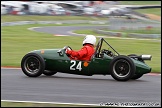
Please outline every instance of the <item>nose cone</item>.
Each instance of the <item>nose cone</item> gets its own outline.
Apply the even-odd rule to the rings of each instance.
[[[150,68],[150,73],[152,69],[153,68]]]

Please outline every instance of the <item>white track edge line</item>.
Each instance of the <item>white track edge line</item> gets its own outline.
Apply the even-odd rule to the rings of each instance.
[[[70,103],[56,102],[48,102],[34,101],[26,101],[12,100],[2,100],[0,101],[7,102],[19,102],[32,103],[40,103],[53,104],[64,104],[71,105],[69,104],[74,105],[83,105],[96,106],[100,106],[100,104],[91,104],[77,103]]]

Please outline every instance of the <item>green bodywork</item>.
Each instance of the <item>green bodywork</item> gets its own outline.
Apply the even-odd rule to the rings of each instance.
[[[45,70],[57,71],[58,72],[74,74],[82,75],[86,75],[90,76],[94,74],[100,74],[105,75],[110,74],[109,69],[109,67],[111,60],[114,58],[107,55],[108,54],[103,54],[103,56],[101,57],[95,57],[95,56],[89,61],[69,60],[71,59],[65,54],[65,50],[64,48],[60,49],[62,48],[58,49],[44,49],[31,51],[30,53],[36,53],[44,58],[45,64]],[[151,68],[146,64],[145,63],[135,59],[131,58],[134,63],[136,67],[136,72],[134,73],[139,73],[143,74],[151,72]],[[60,55],[58,52],[58,50],[61,53]]]

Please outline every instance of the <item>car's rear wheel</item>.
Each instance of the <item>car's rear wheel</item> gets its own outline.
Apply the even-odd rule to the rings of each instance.
[[[44,71],[45,67],[45,63],[43,58],[39,55],[35,53],[29,53],[25,55],[22,59],[21,64],[21,68],[25,75],[29,76],[30,77],[37,77],[41,75]]]
[[[110,66],[110,71],[111,75],[115,80],[120,81],[126,81],[132,78],[134,74],[136,69],[134,64],[132,60],[128,57],[123,55],[120,55],[116,57],[111,61]]]
[[[133,80],[138,79],[144,75],[140,73],[135,73],[131,79],[135,79]],[[135,54],[131,54],[127,55],[131,57],[132,56],[138,56]],[[142,60],[137,59],[140,61],[144,63],[144,60],[140,59]]]
[[[51,76],[57,73],[56,71],[52,71],[46,70],[42,73],[47,76]]]

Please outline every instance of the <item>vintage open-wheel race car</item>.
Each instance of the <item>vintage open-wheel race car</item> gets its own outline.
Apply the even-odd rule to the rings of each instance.
[[[21,63],[21,68],[24,74],[30,77],[37,77],[41,75],[42,74],[49,76],[56,74],[58,72],[71,74],[82,75],[90,76],[95,75],[111,75],[115,80],[120,81],[126,81],[130,79],[137,79],[141,77],[145,74],[151,72],[151,67],[148,66],[145,62],[145,60],[151,60],[152,56],[150,55],[138,55],[134,54],[124,55],[120,55],[104,38],[100,38],[96,46],[95,52],[91,58],[91,60],[89,61],[71,60],[65,52],[66,49],[69,48],[71,49],[71,47],[67,46],[64,47],[59,49],[46,49],[34,50],[28,53],[22,58]],[[103,43],[107,45],[105,46],[109,48],[108,49],[103,47]]]

